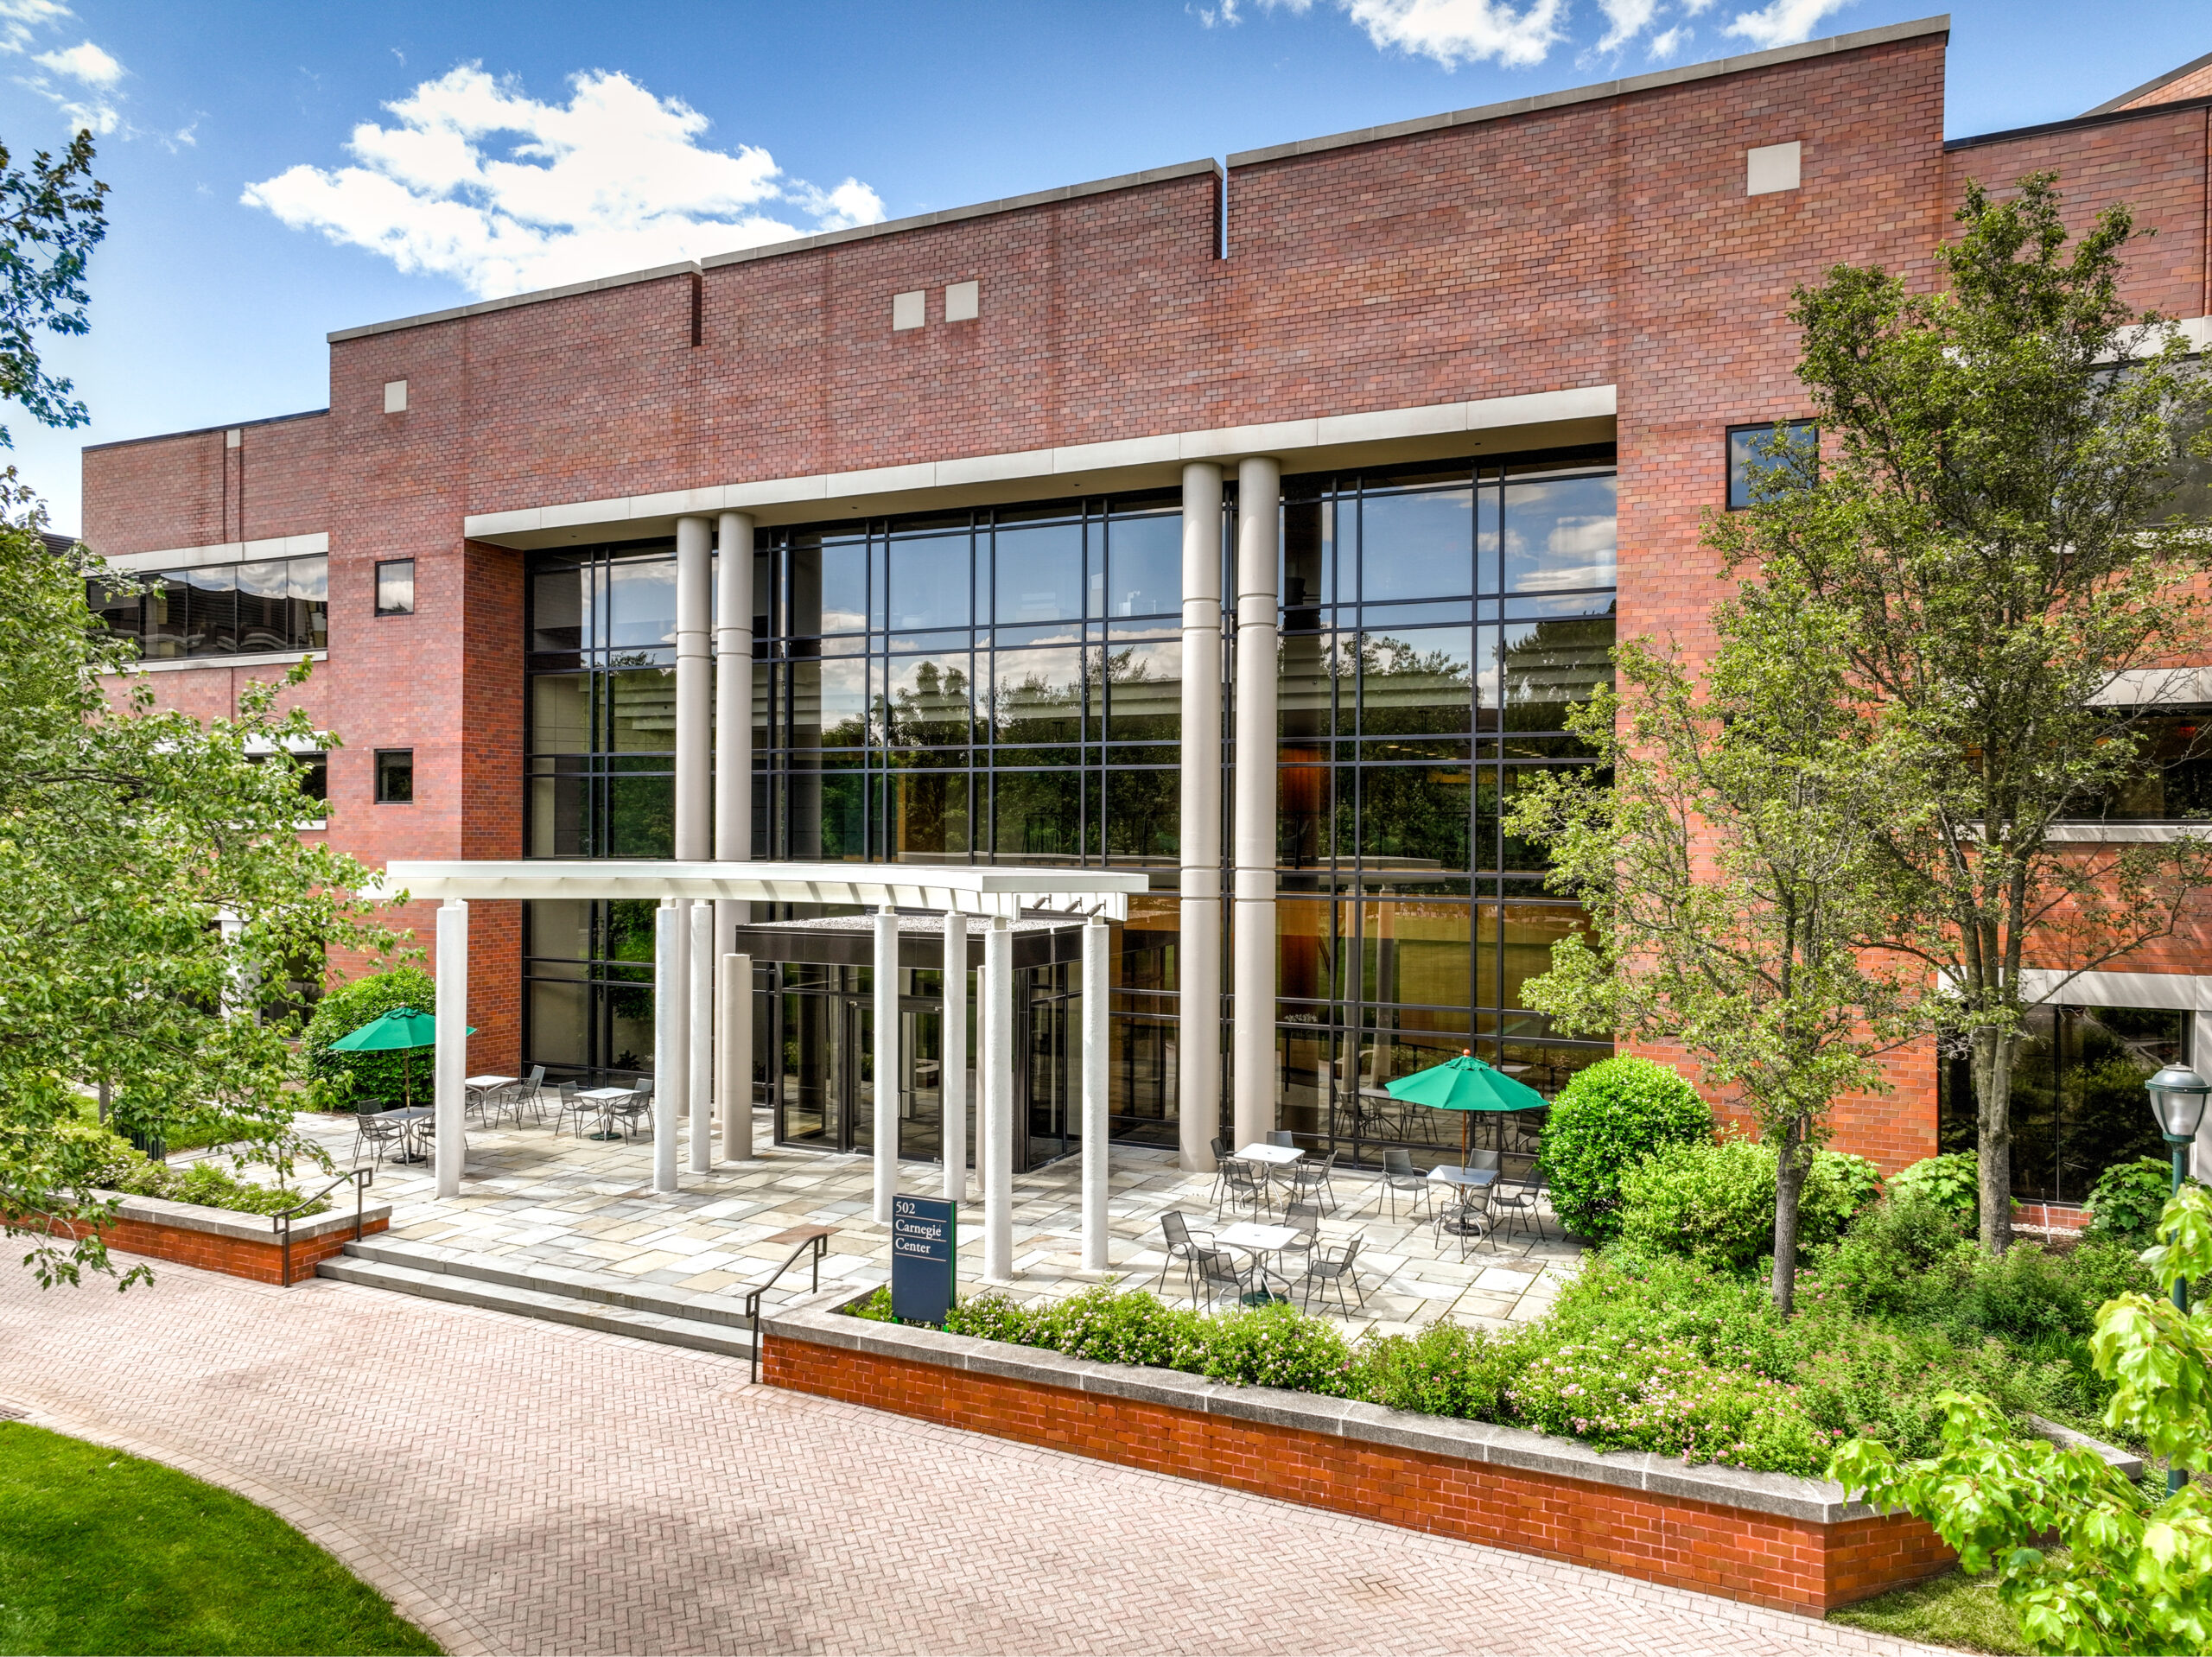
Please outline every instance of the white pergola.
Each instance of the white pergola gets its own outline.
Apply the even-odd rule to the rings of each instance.
[[[655,968],[654,1190],[676,1190],[677,1112],[689,1110],[691,1172],[710,1172],[715,1157],[714,1119],[719,1107],[725,1159],[752,1158],[750,956],[715,950],[716,905],[763,903],[860,906],[874,910],[874,1217],[887,1225],[898,1179],[898,910],[934,911],[944,916],[943,1197],[955,1203],[966,1198],[966,926],[971,916],[986,925],[979,1010],[979,1169],[984,1204],[984,1278],[1001,1281],[1012,1276],[1013,922],[1038,911],[1084,917],[1081,1121],[1084,1261],[1088,1271],[1107,1268],[1107,1074],[1108,922],[1127,920],[1128,897],[1148,889],[1145,873],[1084,869],[757,862],[747,860],[529,860],[392,861],[378,884],[380,896],[441,900],[436,925],[435,1187],[440,1197],[458,1195],[463,1160],[469,900],[631,899],[657,901]]]

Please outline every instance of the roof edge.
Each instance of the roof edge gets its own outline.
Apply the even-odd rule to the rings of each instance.
[[[2158,118],[2197,108],[2212,107],[2212,94],[2136,108],[2122,108],[2018,128],[1946,139],[1942,147],[1946,153],[1986,144],[2138,119]]]
[[[79,454],[87,454],[141,444],[212,435],[219,432],[282,423],[327,416],[330,409],[326,407],[282,415],[220,422],[202,427],[155,434],[81,446]]]
[[[2082,118],[2106,115],[2127,109],[2137,99],[2212,63],[2212,51],[2198,57],[2084,112]]]
[[[331,344],[685,275],[747,262],[799,253],[860,240],[1211,173],[1219,175],[1220,162],[1208,158],[896,219],[789,238],[691,260],[334,331],[326,335]]]
[[[1584,86],[1231,154],[1227,162],[1230,169],[1319,152],[1635,93],[1950,31],[1951,20],[1948,12],[1915,21],[1849,33],[1748,54],[1694,64]]]

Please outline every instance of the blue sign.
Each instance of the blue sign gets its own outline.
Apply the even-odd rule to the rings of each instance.
[[[892,1221],[892,1311],[897,1320],[941,1325],[955,1302],[957,1267],[957,1207],[952,1202],[896,1194]]]

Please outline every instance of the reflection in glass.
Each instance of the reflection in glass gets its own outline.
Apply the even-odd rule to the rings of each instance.
[[[1288,499],[1282,507],[1283,562],[1281,598],[1283,631],[1294,633],[1325,625],[1325,609],[1335,601],[1333,526],[1337,517],[1334,501]]]
[[[290,644],[287,611],[289,577],[283,561],[242,564],[237,568],[238,613],[237,621],[237,647],[243,651],[270,651],[286,650]]]
[[[188,653],[193,656],[234,652],[237,649],[236,566],[200,567],[188,572],[190,613]]]
[[[1507,482],[1503,494],[1505,589],[1511,592],[1532,592],[1613,586],[1615,579],[1616,489],[1613,477],[1603,477],[1534,482]]]
[[[1486,710],[1500,707],[1503,727],[1509,730],[1556,731],[1563,729],[1567,707],[1587,700],[1612,682],[1611,657],[1615,624],[1611,617],[1507,624],[1502,630],[1484,632],[1498,640],[1495,669],[1486,675],[1484,727],[1491,729]]]
[[[1082,835],[1082,774],[1074,771],[1001,771],[994,774],[993,848],[999,857],[1009,860],[1072,861],[1079,856]]]
[[[888,543],[889,627],[896,631],[967,627],[970,619],[969,587],[973,555],[969,536],[894,538]]]
[[[1039,623],[1063,619],[1080,619],[1084,614],[1084,532],[1081,522],[999,528],[995,533],[995,620],[1001,624]]]
[[[890,689],[888,746],[893,749],[957,746],[964,748],[971,740],[971,718],[967,658],[964,655],[950,661],[900,657],[889,658],[888,682]]]
[[[1461,488],[1397,496],[1369,495],[1361,501],[1362,601],[1446,597],[1473,592],[1474,491]]]
[[[288,607],[291,641],[288,647],[321,650],[327,648],[327,557],[314,556],[288,560]]]
[[[676,708],[675,676],[671,669],[646,668],[620,670],[604,676],[609,704],[609,747],[613,752],[672,753],[675,748]]]
[[[1395,872],[1459,873],[1468,869],[1471,775],[1465,766],[1387,765],[1363,767],[1359,774],[1359,854],[1366,867]]]
[[[1105,733],[1107,740],[1175,741],[1180,727],[1181,646],[1178,639],[1118,644],[1103,652],[1108,699]]]
[[[619,652],[674,647],[676,619],[676,568],[672,556],[615,561],[606,567],[607,619],[601,644]]]
[[[1515,1008],[1523,1006],[1522,991],[1527,981],[1550,970],[1552,944],[1571,935],[1591,938],[1587,918],[1579,905],[1569,903],[1513,902],[1500,905],[1481,905],[1478,933],[1478,995],[1482,1005]],[[1486,981],[1495,969],[1497,993],[1494,999],[1485,994]],[[1498,966],[1491,968],[1490,946],[1496,940]]]
[[[531,752],[540,754],[588,754],[593,751],[590,721],[591,681],[588,676],[540,674],[532,676]]]
[[[1116,860],[1173,864],[1177,854],[1180,773],[1173,769],[1128,769],[1117,767],[1109,770],[1104,777],[1105,842],[1107,854]]]
[[[1173,614],[1179,610],[1181,597],[1181,520],[1179,514],[1138,517],[1116,516],[1109,520],[1104,614],[1109,618]]]
[[[969,848],[969,778],[965,772],[893,771],[885,780],[889,794],[888,819],[893,860],[909,862],[964,861]]]
[[[1360,639],[1362,736],[1457,736],[1471,729],[1473,680],[1471,630],[1463,627],[1410,629],[1388,635],[1363,634]]]
[[[531,579],[531,651],[550,654],[576,652],[589,647],[585,625],[588,609],[585,595],[586,569],[566,564],[537,569]]]
[[[1071,744],[1081,740],[1084,682],[1084,652],[1077,648],[998,651],[994,663],[993,721],[995,741],[1003,744]]]

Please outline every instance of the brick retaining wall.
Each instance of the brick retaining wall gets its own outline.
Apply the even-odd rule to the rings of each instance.
[[[1812,1616],[1945,1570],[1955,1559],[1922,1521],[1844,1501],[1836,1485],[1634,1454],[1601,1456],[1579,1444],[1524,1432],[1271,1389],[1224,1387],[1173,1372],[1078,1362],[1057,1354],[854,1319],[836,1310],[846,1292],[804,1301],[764,1324],[761,1376],[767,1383],[1028,1444]]]
[[[110,1248],[269,1284],[284,1284],[283,1249],[270,1218],[155,1198],[124,1197],[114,1221],[103,1230]],[[294,1222],[289,1282],[296,1283],[314,1278],[315,1263],[337,1254],[354,1237],[354,1216],[349,1207]],[[365,1236],[388,1229],[391,1209],[387,1203],[364,1209],[360,1228]],[[95,1228],[78,1222],[72,1234],[81,1237]]]

